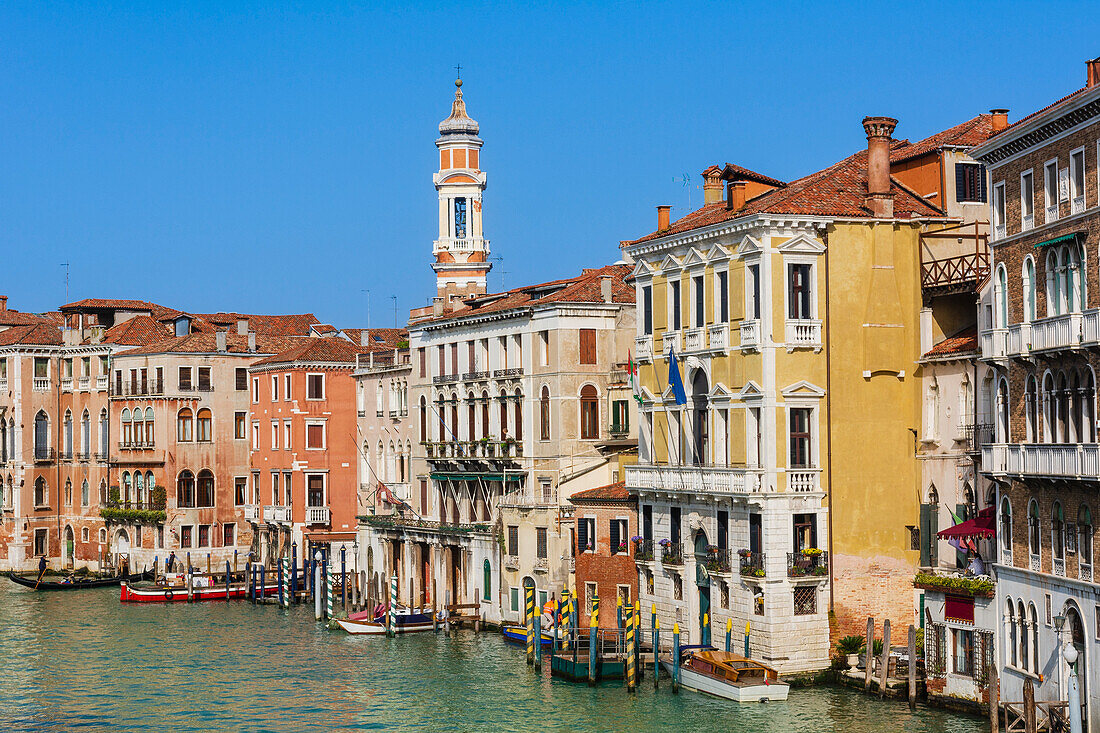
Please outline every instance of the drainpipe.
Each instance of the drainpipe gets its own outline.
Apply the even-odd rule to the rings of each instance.
[[[822,235],[825,250],[824,257],[825,279],[825,317],[823,327],[823,335],[826,364],[826,406],[827,418],[826,431],[828,443],[826,472],[827,476],[829,505],[828,518],[828,550],[831,561],[830,567],[835,569],[833,521],[834,509],[832,501],[832,422],[831,399],[832,395],[831,384],[831,323],[830,310],[831,302],[829,296],[830,272],[829,268],[830,254],[828,243],[828,229],[826,228]],[[829,576],[829,586],[830,592],[829,607],[830,613],[835,613],[834,573],[831,569]]]

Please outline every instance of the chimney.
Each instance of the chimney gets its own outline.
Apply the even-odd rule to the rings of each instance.
[[[891,136],[897,124],[897,120],[889,117],[864,117],[863,124],[868,142],[867,171],[867,184],[868,190],[866,204],[875,217],[888,218],[893,217],[893,195],[891,191],[890,166],[890,154]]]
[[[731,211],[737,212],[744,208],[746,201],[746,196],[747,182],[742,180],[732,180],[727,183],[727,189],[726,208]]]
[[[601,275],[600,278],[601,293],[602,301],[605,303],[613,303],[612,286],[612,277],[609,275]]]
[[[216,332],[216,351],[223,353],[227,351],[227,332],[220,330]]]
[[[721,177],[722,170],[717,165],[713,165],[702,173],[704,181],[703,187],[705,204],[717,203],[723,200],[723,195]]]
[[[658,218],[657,231],[663,231],[668,229],[670,225],[670,212],[671,206],[667,205],[657,205]]]
[[[443,315],[444,309],[444,299],[442,296],[438,296],[432,299],[432,310],[433,316],[439,316]]]
[[[256,336],[255,332],[248,332],[248,352],[256,352]]]
[[[237,334],[242,336],[248,334],[249,330],[249,319],[237,319]]]
[[[0,312],[7,311],[7,304],[8,296],[4,295],[5,296],[0,296]]]
[[[370,344],[370,336],[369,329],[365,329],[361,332],[360,339],[360,347],[368,347]]]
[[[1086,62],[1087,72],[1087,77],[1086,86],[1089,88],[1093,87],[1100,83],[1100,57]]]
[[[1008,127],[1008,109],[991,109],[990,113],[992,120],[992,130],[994,134],[999,133]]]

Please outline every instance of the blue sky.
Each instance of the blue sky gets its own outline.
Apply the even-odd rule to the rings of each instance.
[[[401,313],[427,303],[435,288],[429,260],[436,227],[436,126],[449,112],[455,63],[461,63],[469,113],[481,123],[483,169],[489,174],[483,221],[498,261],[490,278],[491,289],[564,276],[618,259],[618,242],[653,230],[656,204],[672,203],[674,219],[701,202],[698,173],[712,162],[734,162],[785,180],[820,169],[866,144],[859,121],[868,113],[900,118],[896,136],[917,139],[994,107],[1009,107],[1012,121],[1083,85],[1086,58],[1100,56],[1100,14],[1087,4],[715,3],[344,5],[316,1],[297,5],[13,2],[0,4],[0,289],[20,311],[52,309],[65,300],[63,261],[70,263],[70,297],[139,297],[190,311],[311,312],[339,326],[363,326],[370,292],[372,326],[393,325],[393,294]]]

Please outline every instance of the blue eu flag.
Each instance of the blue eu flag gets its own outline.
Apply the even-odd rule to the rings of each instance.
[[[684,385],[679,370],[677,358],[674,349],[670,349],[668,382],[673,392],[676,405],[684,405],[687,401]]]

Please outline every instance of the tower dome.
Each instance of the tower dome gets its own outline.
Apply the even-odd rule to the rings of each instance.
[[[463,81],[459,78],[455,82],[456,90],[450,116],[440,123],[439,130],[441,135],[460,134],[478,135],[479,130],[479,124],[467,115],[461,87]]]

